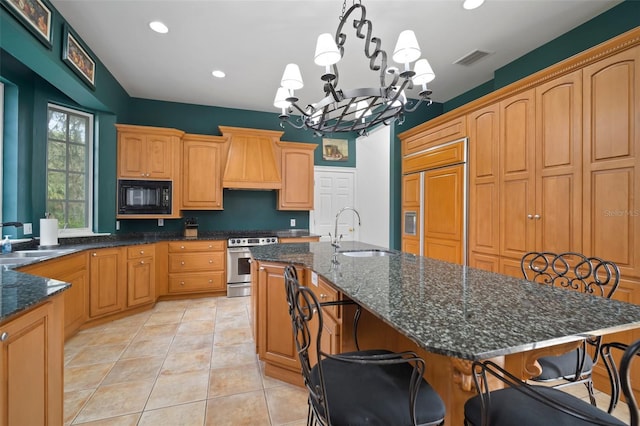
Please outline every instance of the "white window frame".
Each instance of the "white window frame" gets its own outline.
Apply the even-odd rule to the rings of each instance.
[[[66,228],[64,224],[59,223],[58,238],[65,238],[94,235],[93,230],[94,208],[94,191],[95,181],[93,172],[94,166],[94,146],[95,142],[94,127],[94,115],[83,111],[61,106],[50,102],[47,106],[47,153],[46,158],[45,171],[48,170],[48,113],[50,108],[66,112],[77,115],[86,116],[89,120],[89,131],[87,143],[88,153],[88,164],[86,169],[88,190],[87,197],[87,216],[88,220],[87,227],[83,228]],[[44,193],[48,200],[47,189]]]
[[[0,82],[0,145],[0,171],[3,170],[3,146],[4,124],[4,83]],[[2,219],[3,203],[3,173],[0,173],[0,223],[4,222]]]

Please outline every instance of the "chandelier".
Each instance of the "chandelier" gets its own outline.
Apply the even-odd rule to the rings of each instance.
[[[436,77],[427,59],[419,59],[421,52],[414,32],[410,30],[401,31],[391,59],[403,66],[403,70],[387,66],[387,53],[381,47],[381,38],[372,37],[372,22],[366,19],[366,8],[359,2],[352,5],[345,13],[346,0],[344,0],[340,20],[335,37],[328,33],[321,34],[317,40],[314,63],[325,68],[321,79],[323,83],[324,98],[303,108],[299,104],[294,92],[304,85],[298,65],[291,63],[286,66],[274,102],[274,106],[281,109],[280,124],[283,129],[285,122],[297,129],[312,129],[317,136],[322,136],[327,133],[344,132],[356,132],[361,135],[368,135],[368,130],[382,123],[388,125],[395,121],[403,124],[405,112],[413,112],[424,102],[431,104],[431,90],[427,89],[427,84]],[[358,9],[361,18],[352,20],[357,38],[365,39],[364,54],[369,60],[370,71],[379,72],[379,87],[344,89],[338,89],[339,76],[337,64],[344,55],[344,47],[347,37],[342,31],[350,16]],[[404,89],[412,89],[414,84],[422,86],[418,100],[407,100]],[[415,61],[413,71],[409,65]],[[298,113],[292,117],[294,110]]]

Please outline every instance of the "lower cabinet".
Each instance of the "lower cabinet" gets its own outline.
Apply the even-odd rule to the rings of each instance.
[[[168,289],[169,294],[222,291],[226,291],[226,241],[184,241],[168,243],[168,270],[169,274]]]
[[[63,425],[63,322],[64,298],[60,294],[14,318],[0,324],[0,426],[18,425]]]
[[[155,247],[151,245],[143,245],[127,248],[127,307],[133,307],[150,303],[155,302]]]
[[[90,265],[89,317],[93,318],[116,313],[124,309],[126,302],[126,286],[127,274],[124,253],[125,248],[107,248],[103,249],[95,250],[90,251],[89,261]]]

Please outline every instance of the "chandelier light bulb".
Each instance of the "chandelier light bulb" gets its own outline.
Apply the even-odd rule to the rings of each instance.
[[[430,82],[435,79],[435,74],[427,59],[422,58],[418,60],[415,64],[414,69],[415,75],[413,79],[414,84],[422,85]]]
[[[285,68],[281,81],[281,86],[287,89],[294,90],[301,89],[304,85],[301,74],[300,70],[297,64],[289,63]]]
[[[286,100],[289,96],[289,91],[285,88],[280,86],[277,90],[274,101],[274,106],[278,108],[283,109],[287,108],[290,106],[290,102]]]
[[[421,53],[420,48],[415,33],[411,30],[405,30],[400,33],[392,57],[395,62],[403,64],[407,64],[416,60],[420,57]]]
[[[328,67],[338,62],[341,58],[340,52],[332,35],[328,33],[324,33],[318,36],[315,53],[314,62],[318,65]]]

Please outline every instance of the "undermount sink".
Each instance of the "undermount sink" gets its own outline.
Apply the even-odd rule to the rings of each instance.
[[[372,250],[366,250],[344,251],[339,253],[349,257],[375,257],[388,256],[392,254],[392,252],[384,250],[370,249]]]

